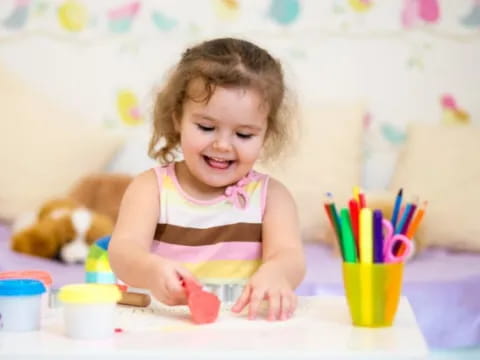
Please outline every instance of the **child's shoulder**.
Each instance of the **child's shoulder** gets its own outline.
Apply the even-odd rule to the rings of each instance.
[[[149,169],[133,177],[133,179],[127,188],[122,199],[122,203],[121,208],[126,209],[125,211],[130,215],[127,216],[133,216],[132,214],[140,208],[143,209],[150,209],[154,211],[158,205],[158,190],[156,182],[156,176],[153,169]]]
[[[286,185],[276,178],[271,176],[268,176],[268,192],[267,201],[270,200],[275,199],[275,201],[286,201],[284,200],[292,201],[293,199],[292,195],[290,191]]]
[[[265,176],[268,176],[269,185],[269,191],[278,191],[287,191],[288,193],[288,189],[281,181],[274,177],[267,175]]]
[[[157,177],[155,168],[151,168],[140,173],[133,177],[133,179],[128,188],[127,191],[134,192],[140,192],[147,191],[150,189],[157,189]]]

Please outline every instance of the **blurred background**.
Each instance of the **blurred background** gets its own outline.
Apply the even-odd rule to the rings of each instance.
[[[202,40],[220,36],[236,36],[252,40],[267,48],[284,63],[289,85],[301,102],[332,101],[348,102],[359,101],[365,104],[364,124],[365,130],[363,187],[382,188],[386,186],[397,151],[404,141],[406,124],[413,122],[447,122],[457,124],[477,122],[480,114],[480,70],[480,2],[476,0],[325,0],[321,1],[307,0],[201,0],[197,1],[159,0],[138,1],[18,0],[2,0],[0,4],[0,67],[14,73],[43,96],[75,112],[80,120],[126,135],[124,147],[108,165],[110,170],[135,174],[153,164],[147,159],[145,148],[148,136],[152,95],[169,68],[174,65],[185,48]]]
[[[319,232],[328,225],[321,203],[326,191],[333,191],[339,204],[346,204],[352,185],[360,184],[366,191],[393,190],[403,187],[431,203],[416,246],[436,248],[416,256],[406,269],[405,289],[430,348],[476,347],[471,352],[437,355],[436,359],[479,359],[480,229],[478,224],[480,127],[480,0],[122,0],[0,0],[0,270],[43,269],[52,273],[55,287],[84,280],[84,265],[64,266],[55,260],[62,246],[77,238],[89,245],[102,233],[110,234],[124,187],[134,175],[156,164],[147,156],[153,95],[186,48],[206,39],[229,36],[244,38],[266,48],[283,63],[289,88],[295,95],[301,109],[309,109],[300,156],[286,167],[290,172],[290,186],[297,198],[305,229],[312,225],[312,240],[329,240]],[[337,294],[341,288],[339,259],[317,244],[306,245],[309,272],[298,293],[310,295],[328,293],[333,280]],[[55,211],[71,209],[46,231],[36,211],[48,200],[65,195],[64,203],[46,206]],[[81,231],[73,218],[72,198],[93,211],[88,234]],[[55,234],[66,227],[72,234],[59,241]],[[396,168],[400,153],[409,147],[401,167]],[[393,192],[379,199],[390,206],[393,200]],[[109,226],[102,225],[99,214],[111,216]],[[11,252],[11,233],[18,246]],[[410,133],[411,126],[434,125],[426,128],[418,127]],[[86,258],[86,246],[79,259]],[[87,176],[88,181],[74,186]]]

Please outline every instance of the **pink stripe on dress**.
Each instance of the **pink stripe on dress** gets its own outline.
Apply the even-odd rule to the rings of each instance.
[[[261,258],[261,243],[255,242],[227,242],[210,245],[194,246],[190,246],[171,244],[155,241],[154,241],[151,248],[151,251],[156,254],[176,261],[193,263],[214,260],[256,260]]]

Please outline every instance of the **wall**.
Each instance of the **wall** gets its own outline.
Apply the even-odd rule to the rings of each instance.
[[[254,1],[218,0],[208,1],[152,0],[146,1],[2,0],[0,4],[0,62],[17,72],[31,84],[64,105],[74,109],[88,121],[128,133],[130,139],[123,153],[119,155],[111,170],[137,172],[150,164],[145,157],[151,96],[165,73],[176,61],[185,47],[207,38],[230,35],[250,39],[266,47],[284,62],[290,85],[297,93],[301,102],[364,100],[369,111],[365,114],[366,139],[365,144],[366,167],[364,185],[369,188],[386,186],[399,148],[405,139],[405,128],[411,122],[448,122],[457,125],[480,122],[480,70],[480,0],[407,0],[403,1],[383,0],[272,0]]]

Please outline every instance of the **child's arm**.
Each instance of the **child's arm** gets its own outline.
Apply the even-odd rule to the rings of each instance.
[[[305,272],[305,261],[296,206],[294,200],[285,186],[271,178],[269,186],[262,230],[263,252],[263,263],[247,285],[242,295],[235,305],[232,311],[239,312],[249,304],[249,318],[255,318],[262,300],[268,300],[269,304],[268,318],[272,320],[276,319],[283,320],[291,316],[296,306],[296,297],[294,290],[303,279]]]
[[[150,289],[153,295],[160,301],[169,305],[180,304],[186,302],[185,292],[181,284],[180,277],[191,277],[191,275],[177,263],[150,253],[150,249],[159,217],[160,201],[156,175],[152,169],[137,176],[128,187],[123,197],[116,225],[109,246],[109,260],[112,268],[117,277],[131,286],[141,288]]]

